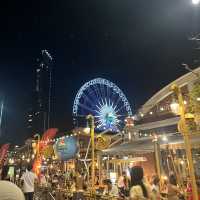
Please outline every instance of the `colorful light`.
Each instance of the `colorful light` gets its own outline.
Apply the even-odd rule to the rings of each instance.
[[[105,104],[100,104],[96,106],[97,108],[96,113],[98,114],[95,116],[97,119],[97,128],[102,129],[106,129],[118,127],[119,123],[117,112],[115,107],[109,103],[106,102]]]

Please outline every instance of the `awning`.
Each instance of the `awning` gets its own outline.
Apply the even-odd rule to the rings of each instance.
[[[102,151],[104,155],[124,155],[133,153],[140,154],[149,153],[154,151],[154,146],[152,141],[152,137],[147,137],[149,138],[144,138],[133,141],[128,143],[124,143]],[[171,134],[167,135],[167,141],[162,140],[162,137],[159,138],[160,147],[162,148],[166,148],[166,146],[169,146],[171,148],[180,148],[184,149],[184,143],[182,135],[178,133],[179,134]],[[191,137],[192,147],[195,148],[200,146],[200,135],[194,135]]]

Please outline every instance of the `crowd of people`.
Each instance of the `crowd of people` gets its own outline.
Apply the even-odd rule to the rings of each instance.
[[[102,195],[116,197],[116,199],[139,200],[160,200],[164,199],[173,200],[183,199],[186,198],[184,194],[185,191],[191,195],[186,196],[188,200],[192,199],[192,193],[191,184],[188,182],[187,186],[184,191],[179,186],[176,181],[176,177],[172,172],[168,178],[168,180],[162,183],[162,190],[159,177],[156,175],[152,176],[151,181],[145,181],[144,175],[143,168],[139,166],[135,166],[130,169],[130,177],[124,172],[118,178],[115,184],[109,179],[103,180],[103,188],[102,185],[97,189],[97,193],[100,197]],[[22,174],[20,178],[18,183],[12,183],[9,178],[8,173],[8,167],[4,166],[1,173],[0,188],[0,200],[34,200],[35,184],[39,184],[44,187],[47,187],[49,182],[52,189],[56,189],[61,186],[61,182],[63,182],[63,176],[65,179],[65,184],[61,187],[67,187],[73,193],[77,192],[82,192],[82,193],[88,189],[89,184],[84,178],[84,173],[75,173],[57,174],[53,174],[47,177],[42,172],[39,178],[36,175],[32,170],[32,165],[27,165],[26,170]],[[72,196],[71,197],[72,199],[76,199]]]
[[[6,164],[5,166],[3,166],[1,174],[0,187],[0,199],[3,200],[33,200],[34,193],[35,187],[35,183],[36,183],[38,179],[35,173],[32,172],[32,166],[28,164],[26,169],[20,178],[20,181],[18,185],[17,184],[10,181],[9,173],[8,172],[9,168]]]
[[[152,180],[145,180],[143,168],[139,166],[136,166],[130,169],[130,177],[127,177],[126,173],[124,172],[121,174],[123,175],[118,178],[117,184],[113,184],[110,179],[105,180],[104,184],[108,187],[104,190],[104,194],[107,194],[113,196],[120,197],[121,199],[138,200],[143,200],[147,199],[156,200],[183,200],[185,199],[192,200],[192,189],[191,184],[189,178],[184,188],[177,184],[177,180],[175,175],[172,171],[169,176],[168,179],[165,179],[161,181],[157,175],[153,175],[151,179]]]

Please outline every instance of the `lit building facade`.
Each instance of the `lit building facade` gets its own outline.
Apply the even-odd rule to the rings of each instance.
[[[31,105],[28,112],[27,117],[27,126],[29,133],[36,134],[38,133],[41,134],[51,126],[52,100],[52,58],[49,53],[45,50],[43,50],[42,53],[41,59],[38,59],[38,61],[37,65],[34,70],[34,86],[31,101]]]

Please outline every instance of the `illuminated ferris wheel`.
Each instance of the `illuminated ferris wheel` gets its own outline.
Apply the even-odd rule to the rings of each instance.
[[[85,83],[80,89],[77,94],[74,101],[73,110],[73,115],[75,120],[78,120],[78,116],[85,116],[89,114],[93,115],[95,119],[95,127],[97,131],[108,130],[115,132],[119,131],[121,126],[124,122],[124,119],[128,116],[132,116],[132,111],[129,103],[126,97],[120,89],[120,88],[113,83],[105,79],[101,78],[97,78]]]

